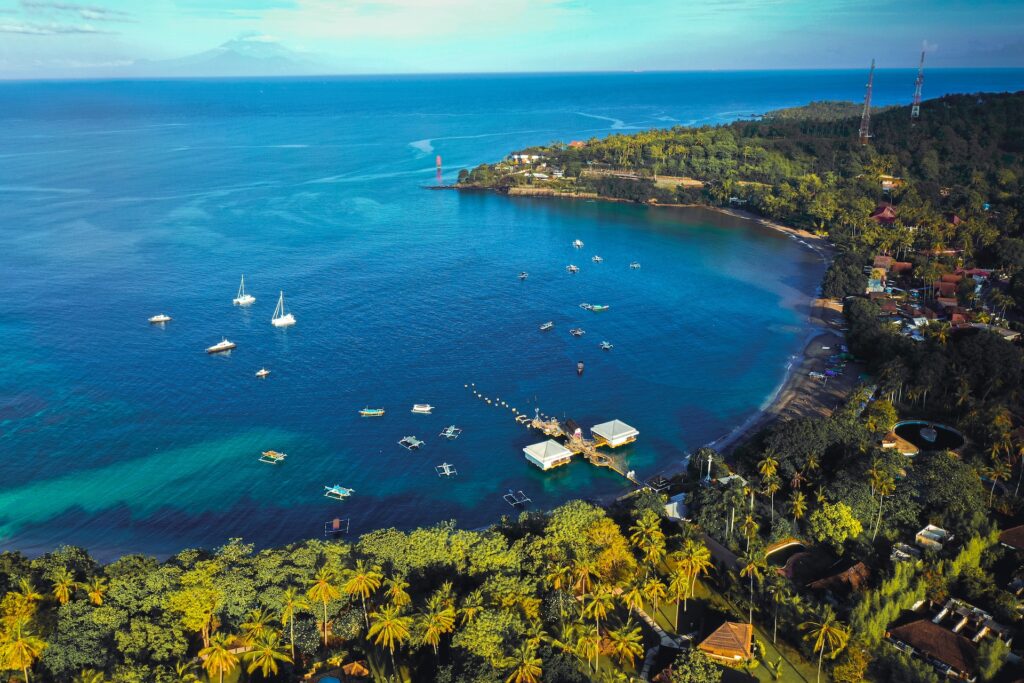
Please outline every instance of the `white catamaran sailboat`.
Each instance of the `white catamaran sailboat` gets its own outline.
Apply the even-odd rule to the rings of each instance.
[[[233,300],[233,304],[239,306],[248,306],[256,302],[255,297],[245,292],[244,275],[242,275],[240,284],[237,295]]]
[[[293,314],[285,312],[283,297],[283,290],[280,294],[278,302],[273,314],[271,322],[276,327],[287,327],[295,324],[296,320]]]

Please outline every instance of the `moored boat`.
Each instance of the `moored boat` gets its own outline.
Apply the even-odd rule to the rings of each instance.
[[[582,309],[587,310],[592,310],[594,306],[588,303],[582,303],[578,306]]]
[[[601,312],[609,310],[610,306],[608,305],[592,305],[589,310],[596,312]]]
[[[150,324],[160,324],[168,322],[172,320],[171,316],[164,314],[158,314],[147,319]]]
[[[286,313],[285,310],[283,296],[283,291],[280,292],[279,300],[273,314],[271,322],[276,327],[288,327],[296,324],[296,319],[292,313]]]
[[[434,406],[427,404],[414,404],[410,412],[421,414],[430,414],[434,408]]]
[[[594,255],[591,260],[595,263],[599,263],[603,262],[603,258],[602,257],[598,255]]]
[[[256,377],[261,379],[265,378],[271,373],[267,368],[262,368],[255,373]]]
[[[527,279],[529,274],[525,271],[521,271],[518,276],[520,280],[524,280]]]
[[[581,240],[577,239],[572,243],[573,247],[579,249],[579,248],[583,248],[584,244]]]
[[[248,306],[256,302],[255,297],[245,292],[244,274],[242,275],[240,285],[236,296],[233,300],[233,304],[239,306]]]
[[[612,343],[606,341],[602,341],[600,344],[600,348],[603,350],[608,351],[614,348]]]
[[[544,323],[539,327],[540,331],[548,331],[554,328],[554,323],[551,321],[549,321]]]
[[[360,410],[358,414],[362,417],[380,417],[384,416],[385,412],[385,408],[371,408],[367,407]]]
[[[578,273],[579,271],[579,267],[575,265],[571,264],[566,267],[566,270],[570,273]]]
[[[640,269],[641,266],[639,262],[635,261],[634,261],[630,263],[630,268],[633,269]]]
[[[586,331],[581,328],[570,328],[570,334],[575,337],[580,337],[584,335]]]
[[[229,351],[236,348],[236,344],[224,338],[221,341],[207,348],[206,351],[209,354],[219,353]]]

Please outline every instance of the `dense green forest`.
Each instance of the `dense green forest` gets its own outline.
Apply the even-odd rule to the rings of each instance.
[[[913,125],[906,106],[876,113],[870,145],[857,143],[858,116],[835,116],[832,104],[718,127],[666,129],[523,150],[544,158],[525,166],[506,161],[462,173],[464,187],[503,189],[533,185],[647,202],[733,206],[828,236],[838,254],[823,283],[826,295],[845,298],[848,348],[866,370],[865,382],[828,418],[778,422],[729,455],[699,450],[667,493],[685,493],[691,522],[672,522],[664,516],[665,495],[644,491],[605,509],[577,500],[550,512],[528,511],[483,531],[463,531],[452,522],[410,531],[384,529],[341,541],[310,541],[263,551],[236,540],[216,550],[185,550],[164,561],[132,554],[104,566],[76,547],[30,559],[14,551],[0,554],[0,666],[10,680],[101,681],[294,680],[308,673],[344,679],[363,667],[373,680],[508,683],[638,680],[649,651],[652,675],[672,664],[671,683],[753,680],[938,683],[936,670],[882,642],[889,627],[923,599],[937,606],[954,596],[985,610],[1022,639],[1020,597],[1007,587],[1024,578],[1021,555],[997,543],[997,530],[1024,520],[1019,492],[1024,452],[1021,397],[1024,363],[1021,347],[989,331],[933,322],[920,342],[905,337],[864,293],[864,267],[878,253],[891,253],[913,264],[908,277],[925,290],[941,273],[975,265],[995,270],[980,294],[965,291],[979,311],[999,309],[1013,327],[1024,299],[1024,231],[1021,192],[1024,152],[1024,94],[950,96],[924,103],[920,121]],[[783,577],[766,557],[772,543],[793,537],[837,567],[863,563],[869,574],[850,594],[821,593]],[[753,659],[727,674],[695,648],[662,648],[647,616],[666,631],[702,638],[724,620],[755,623]],[[962,450],[906,456],[880,446],[881,437],[903,416],[956,424],[969,438]],[[957,540],[912,562],[893,562],[889,553],[927,523],[942,526]],[[978,646],[976,669],[982,681],[1010,681],[1021,676],[997,639]],[[882,225],[869,217],[880,201],[892,202],[898,218]],[[698,484],[709,455],[715,476],[742,475],[719,484]],[[663,178],[686,176],[704,185],[666,183]],[[901,179],[885,192],[883,175]]]

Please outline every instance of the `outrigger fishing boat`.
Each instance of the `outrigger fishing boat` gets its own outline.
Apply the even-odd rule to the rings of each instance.
[[[360,410],[358,414],[362,417],[382,417],[385,413],[385,409],[381,408],[370,408],[366,407],[366,408]]]
[[[633,269],[641,269],[641,265],[638,261],[634,261],[630,263],[630,268]]]
[[[540,331],[548,331],[554,328],[554,323],[551,321],[549,321],[544,323],[539,327]]]
[[[581,328],[570,328],[570,334],[575,337],[580,337],[584,335],[586,331]]]
[[[255,373],[256,377],[261,379],[265,378],[272,372],[265,368],[262,368]]]
[[[609,310],[610,306],[608,305],[592,305],[589,310],[593,312],[601,312]]]
[[[411,410],[411,412],[419,414],[430,414],[434,408],[434,406],[427,404],[414,404]]]
[[[613,344],[610,344],[612,343],[606,341],[602,341],[600,344],[600,348],[603,350],[608,351],[613,349]]]
[[[588,303],[582,303],[578,306],[582,309],[587,310],[593,310],[593,305],[592,305]]]
[[[423,441],[419,440],[414,436],[405,436],[397,443],[411,452],[417,450],[425,443]]]
[[[599,263],[603,262],[603,258],[602,257],[598,255],[594,255],[591,260],[595,263]]]
[[[233,304],[239,306],[248,306],[256,302],[255,297],[245,292],[244,274],[242,275],[239,288],[235,298],[233,300]]]
[[[572,243],[574,247],[578,249],[583,248],[584,244],[581,240],[577,239]]]
[[[520,280],[524,280],[528,278],[528,273],[524,271],[520,272],[518,276]]]
[[[229,351],[237,347],[235,343],[231,342],[224,337],[221,341],[207,348],[206,351],[209,354],[214,354]]]
[[[567,272],[575,274],[579,272],[579,268],[576,266],[572,264],[571,264],[566,267]]]
[[[278,464],[284,462],[288,454],[278,452],[273,450],[263,451],[258,461],[269,464]]]
[[[458,438],[462,431],[462,430],[454,425],[450,425],[444,429],[440,432],[439,436],[443,437],[449,440],[453,440]]]
[[[454,466],[446,462],[439,465],[434,468],[438,473],[439,476],[449,476],[457,475],[458,473]]]
[[[152,324],[160,324],[168,322],[172,320],[172,318],[165,314],[159,314],[148,318],[148,322]]]
[[[325,491],[324,496],[330,498],[338,500],[343,500],[355,493],[353,489],[347,488],[336,484],[332,486],[324,486]]]

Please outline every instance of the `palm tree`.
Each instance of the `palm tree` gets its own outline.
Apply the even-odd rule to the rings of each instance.
[[[71,598],[77,583],[72,573],[65,567],[59,567],[54,572],[52,577],[53,593],[54,597],[60,605],[67,604]]]
[[[1009,467],[1006,461],[996,458],[991,467],[983,468],[982,473],[992,481],[992,485],[990,491],[990,497],[989,506],[991,507],[994,501],[994,491],[999,481],[1004,481],[1008,479],[1010,475]]]
[[[193,669],[194,665],[194,661],[180,661],[175,664],[175,678],[172,679],[172,683],[196,683],[199,679],[195,674]]]
[[[96,576],[87,583],[83,585],[86,591],[90,601],[93,605],[100,606],[103,604],[103,598],[108,586],[107,581],[104,577]]]
[[[639,582],[634,581],[624,587],[619,597],[625,607],[629,611],[642,609],[644,596],[642,586]]]
[[[845,629],[836,619],[835,615],[830,608],[826,607],[821,614],[818,621],[809,621],[799,624],[799,629],[805,632],[805,640],[812,643],[813,651],[819,654],[817,674],[817,679],[820,683],[822,658],[827,647],[831,658],[846,645],[849,635]]]
[[[646,598],[651,601],[656,613],[659,608],[659,602],[667,597],[668,593],[665,583],[655,576],[646,581],[643,586],[643,592]]]
[[[768,590],[770,601],[773,607],[773,643],[777,643],[777,635],[778,615],[779,607],[787,603],[791,598],[791,593],[785,584],[779,582],[771,586]]]
[[[373,639],[374,644],[386,646],[390,651],[393,669],[398,669],[395,664],[394,653],[395,648],[401,646],[410,636],[409,628],[412,622],[412,617],[400,614],[398,606],[389,605],[372,614],[371,624],[367,635]]]
[[[218,675],[220,683],[223,683],[224,675],[232,672],[239,665],[239,658],[237,654],[231,651],[229,636],[223,633],[214,633],[210,639],[210,645],[200,650],[199,655],[203,660],[203,666],[210,677]]]
[[[644,652],[640,627],[634,624],[630,617],[625,623],[621,624],[620,628],[609,632],[608,637],[610,643],[612,656],[623,666],[627,664],[632,667],[637,657],[641,656]]]
[[[634,526],[630,527],[630,541],[640,552],[646,562],[653,566],[663,557],[665,550],[665,537],[660,525],[660,519],[657,514],[650,510],[645,510]]]
[[[328,628],[327,607],[329,603],[339,598],[341,593],[336,585],[337,575],[334,570],[326,566],[322,566],[316,573],[306,594],[309,600],[323,603],[323,635],[325,648],[327,647],[328,637]]]
[[[759,526],[752,514],[746,515],[742,524],[743,532],[746,539],[746,549],[749,553],[751,539],[757,535],[759,528]]]
[[[795,491],[800,489],[802,485],[806,480],[806,477],[801,470],[796,470],[793,475],[790,481],[790,487]]]
[[[770,495],[770,503],[771,517],[770,517],[772,524],[774,521],[774,495],[781,487],[780,483],[777,477],[773,476],[766,479],[765,482],[765,492]]]
[[[395,578],[390,578],[385,581],[386,589],[385,594],[392,604],[398,607],[403,607],[411,603],[411,598],[406,590],[410,584],[399,576]]]
[[[584,597],[584,616],[592,616],[595,620],[595,626],[600,630],[600,619],[606,617],[609,611],[614,608],[614,595],[607,585],[598,583],[593,592]]]
[[[278,662],[292,663],[292,658],[288,656],[280,642],[280,634],[275,631],[266,631],[252,643],[253,649],[247,652],[243,656],[249,663],[246,671],[250,674],[259,669],[264,679],[277,674],[279,669]]]
[[[18,606],[17,613],[24,616],[29,616],[35,612],[36,604],[43,599],[43,595],[39,593],[32,581],[27,578],[21,578],[18,583],[19,589],[10,593]]]
[[[515,666],[512,671],[505,680],[506,683],[538,683],[542,674],[542,660],[536,656],[536,650],[525,644],[521,644],[515,653],[513,661]]]
[[[806,496],[801,492],[797,491],[792,496],[790,500],[790,509],[793,516],[794,524],[797,524],[800,519],[806,514],[807,508]]]
[[[465,624],[473,622],[483,609],[485,602],[483,593],[481,589],[477,588],[472,591],[465,597],[459,610],[459,616],[462,623]]]
[[[438,646],[443,635],[453,631],[455,627],[456,617],[455,609],[449,605],[439,596],[435,595],[428,600],[425,609],[420,615],[420,620],[423,631],[423,640],[431,645],[436,658],[438,652]]]
[[[20,618],[15,621],[10,633],[4,635],[6,642],[3,646],[3,659],[9,668],[21,670],[26,683],[29,681],[29,670],[47,647],[47,643],[27,629],[28,618]]]
[[[572,575],[572,567],[567,564],[555,564],[549,568],[544,578],[547,583],[551,586],[553,590],[559,591],[564,590],[570,586],[570,578]]]
[[[710,551],[705,544],[694,539],[688,539],[684,542],[683,551],[688,556],[690,579],[691,584],[689,594],[692,598],[695,592],[695,584],[697,579],[701,576],[706,576],[714,565],[713,564]]]
[[[601,636],[597,627],[592,627],[588,624],[580,623],[575,648],[577,655],[587,661],[589,669],[594,670],[597,666],[597,662],[600,651]]]
[[[72,679],[72,683],[105,683],[106,678],[103,672],[87,668],[82,670]]]
[[[270,631],[269,623],[271,619],[271,615],[262,608],[258,608],[250,611],[246,622],[243,622],[240,626],[245,644],[250,645]]]
[[[293,661],[295,657],[294,634],[294,622],[298,611],[304,609],[309,609],[310,605],[306,598],[293,587],[288,587],[284,592],[282,596],[282,604],[280,612],[280,620],[282,624],[290,629],[289,638],[291,654]]]
[[[572,575],[573,577],[573,585],[578,595],[581,595],[590,592],[592,585],[592,581],[597,572],[595,566],[592,562],[576,560],[573,565]]]
[[[749,621],[752,625],[752,615],[754,603],[754,582],[756,578],[759,582],[763,575],[762,570],[765,566],[765,561],[763,555],[758,552],[753,553],[749,553],[739,559],[741,567],[739,573],[741,577],[748,577],[750,584],[750,598]]]
[[[879,528],[882,515],[883,503],[885,497],[891,495],[895,490],[895,484],[891,476],[887,475],[880,478],[875,487],[879,496],[878,512],[874,532],[873,530],[872,541],[874,541],[876,537]]]
[[[774,477],[778,470],[779,463],[772,453],[766,453],[761,461],[757,463],[758,471],[764,480]]]
[[[369,627],[369,620],[366,610],[365,601],[372,593],[379,589],[383,577],[379,567],[367,565],[365,561],[359,560],[349,574],[349,578],[343,586],[344,592],[350,596],[359,595],[367,627]]]
[[[668,598],[675,602],[676,608],[675,628],[678,632],[679,626],[679,608],[680,602],[685,603],[688,597],[690,589],[690,578],[689,567],[680,562],[670,571],[668,586]]]

